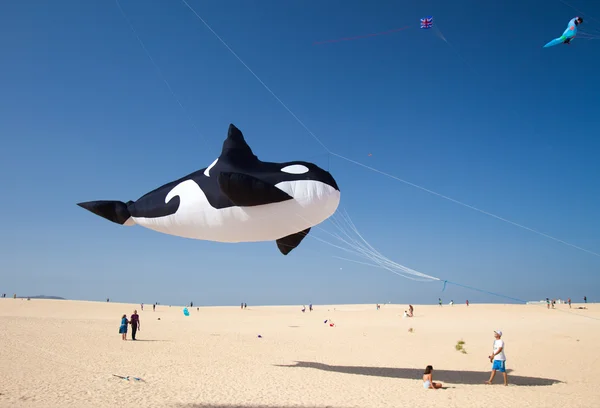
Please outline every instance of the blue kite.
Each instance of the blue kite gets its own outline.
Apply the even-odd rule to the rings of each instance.
[[[583,19],[580,17],[575,17],[569,21],[567,29],[563,33],[560,37],[556,38],[544,45],[544,49],[550,47],[563,43],[569,45],[572,39],[574,39],[577,33],[577,26],[583,22]]]

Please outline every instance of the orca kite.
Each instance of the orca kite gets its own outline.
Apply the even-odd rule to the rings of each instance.
[[[160,187],[144,195],[136,201],[93,201],[78,203],[79,206],[120,225],[132,226],[136,224],[163,233],[187,238],[230,243],[268,241],[275,241],[281,253],[286,255],[297,247],[313,226],[322,222],[335,213],[340,202],[340,189],[331,174],[312,163],[300,161],[280,163],[262,161],[255,156],[238,128],[231,123],[219,157],[209,166]]]

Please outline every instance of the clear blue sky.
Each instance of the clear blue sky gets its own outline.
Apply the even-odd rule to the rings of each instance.
[[[550,297],[598,299],[600,258],[486,216],[335,157],[328,158],[324,150],[203,25],[181,1],[121,0],[121,5],[187,111],[185,115],[137,41],[114,1],[48,1],[1,2],[0,9],[0,130],[1,224],[0,293],[59,295],[66,298],[172,304],[293,304],[355,302],[434,303],[440,295],[444,301],[503,301],[490,296],[442,284],[413,282],[382,270],[334,259],[347,254],[309,237],[287,257],[281,255],[273,242],[234,245],[190,240],[160,234],[140,227],[119,227],[76,206],[77,202],[99,199],[134,200],[158,186],[210,164],[219,152],[230,122],[238,126],[259,158],[272,161],[310,160],[330,169],[342,190],[342,206],[369,242],[389,258],[423,273],[528,300]],[[576,11],[557,0],[489,2],[429,0],[416,5],[394,1],[189,1],[191,5],[285,103],[331,150],[435,191],[596,252],[600,252],[600,159],[600,103],[600,41],[574,40],[572,45],[543,49],[544,43],[561,34]],[[569,3],[585,13],[584,30],[600,32],[600,2],[573,0]],[[318,45],[313,42],[388,30],[410,24],[415,28],[361,40]],[[419,18],[430,14],[451,46],[430,31],[419,30]],[[330,236],[315,228],[310,234],[334,243]],[[336,231],[327,221],[322,227]]]

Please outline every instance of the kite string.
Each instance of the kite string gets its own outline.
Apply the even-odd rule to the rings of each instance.
[[[477,288],[450,281],[444,281],[444,290],[446,286],[446,283],[449,284],[465,288],[471,290],[488,294],[498,297],[507,299],[515,301],[522,303],[526,305],[529,303],[521,299],[511,297],[506,295]],[[600,320],[599,318],[592,316],[584,315],[567,310],[555,309],[561,312],[569,314],[598,321]],[[533,303],[533,305],[540,307],[544,306],[541,304]]]
[[[559,0],[560,2],[576,11],[576,12],[580,14],[584,17],[588,18],[591,20],[598,22],[600,22],[600,21],[589,15],[584,14],[584,13],[573,6],[564,0]]]
[[[370,259],[378,265],[333,255],[332,257],[342,260],[377,268],[385,269],[401,277],[416,281],[427,282],[442,281],[443,285],[442,292],[444,292],[448,284],[464,288],[468,290],[479,292],[520,303],[527,305],[529,303],[522,299],[513,297],[499,293],[490,291],[456,282],[448,280],[444,280],[415,271],[394,262],[390,260],[389,262],[396,265],[404,270],[413,272],[416,274],[425,276],[430,278],[426,280],[413,278],[404,275],[388,267],[381,265],[381,263],[376,260]],[[556,309],[561,312],[594,320],[600,320],[600,319],[593,316],[584,315],[568,310]],[[328,244],[348,252],[353,252],[345,248],[338,246],[320,238],[310,235],[313,238],[317,240]],[[345,217],[342,213],[342,218],[347,218],[344,221],[353,227],[353,228],[358,235],[358,233],[347,213],[346,213]],[[331,235],[336,236],[319,226],[315,227]],[[534,303],[535,306],[544,307],[540,304]],[[342,241],[353,247],[352,245],[342,239]],[[344,227],[337,226],[340,230]]]
[[[230,52],[259,82],[298,122],[311,136],[317,140],[326,151],[330,153],[330,151],[324,143],[301,121],[294,113],[260,78],[235,52],[234,50],[230,48],[228,44],[213,30],[211,26],[206,23],[198,13],[188,4],[186,0],[181,0],[196,16]]]
[[[330,154],[341,158],[357,165],[391,178],[439,197],[479,212],[502,221],[553,240],[591,254],[600,257],[600,254],[575,245],[551,236],[542,232],[533,229],[509,220],[462,202],[428,189],[395,176],[372,167],[345,157],[333,152]]]
[[[314,42],[313,45],[316,45],[328,43],[334,43],[338,42],[355,40],[359,39],[368,38],[375,36],[389,34],[408,29],[413,27],[412,25],[408,25],[403,27],[393,29],[382,32],[373,33],[359,36],[351,37],[346,37],[337,39],[321,41],[319,42]]]
[[[115,0],[116,4],[137,40],[154,67],[172,95],[175,99],[185,115],[186,115],[192,126],[195,130],[202,138],[208,148],[213,155],[214,153],[208,142],[205,137],[200,131],[177,96],[170,84],[165,77],[162,72],[160,68],[153,58],[138,34],[136,30],[130,20],[121,6],[119,0]]]

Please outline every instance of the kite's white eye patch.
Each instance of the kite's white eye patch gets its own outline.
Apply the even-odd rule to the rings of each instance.
[[[280,170],[283,172],[291,174],[303,174],[308,172],[309,170],[308,168],[302,165],[291,165],[283,168]]]

